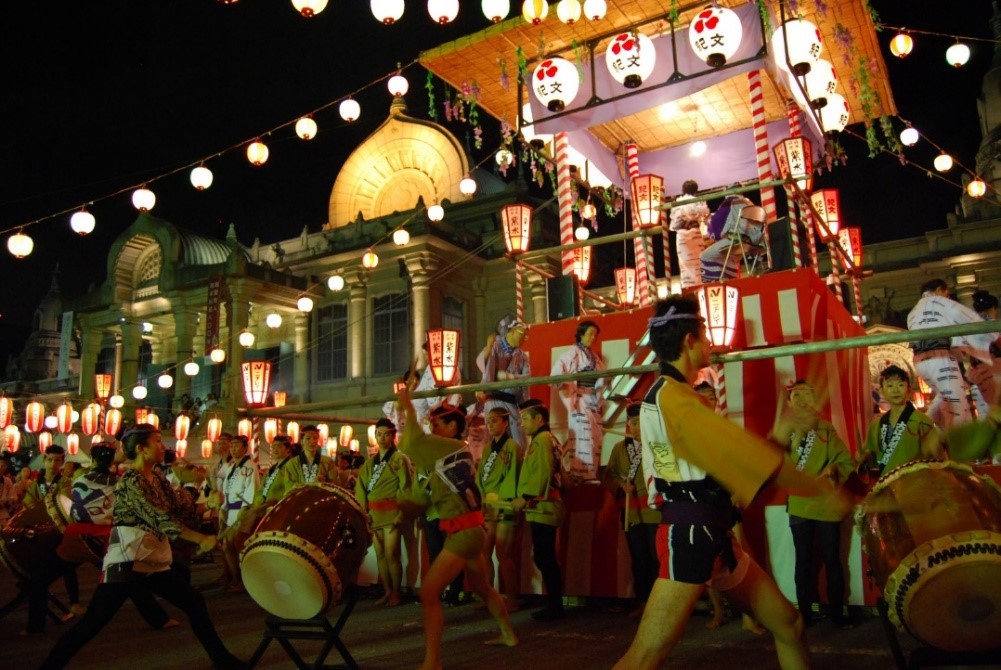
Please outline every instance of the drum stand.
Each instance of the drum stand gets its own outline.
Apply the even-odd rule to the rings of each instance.
[[[899,670],[917,670],[922,667],[949,666],[979,666],[996,665],[1001,655],[1001,648],[977,652],[967,652],[947,651],[928,646],[921,646],[910,652],[908,660],[905,656],[900,644],[897,630],[888,617],[888,606],[882,597],[877,602],[878,611],[893,657]]]
[[[249,668],[254,669],[272,640],[277,640],[298,669],[327,670],[341,669],[358,670],[358,666],[339,636],[358,600],[358,588],[353,583],[346,588],[346,601],[336,622],[332,625],[329,619],[321,614],[310,619],[286,619],[274,616],[267,617],[262,641],[247,664]],[[291,644],[291,640],[323,640],[324,644],[318,656],[310,666]],[[324,663],[332,648],[336,648],[344,661],[344,665],[325,665]]]

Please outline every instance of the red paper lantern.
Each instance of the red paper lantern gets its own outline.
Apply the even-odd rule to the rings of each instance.
[[[110,408],[105,412],[104,427],[104,432],[107,434],[113,436],[118,434],[122,424],[122,414],[120,410],[116,408]]]
[[[100,427],[101,409],[100,405],[93,403],[83,409],[80,414],[81,429],[85,435],[89,436],[94,435],[98,432]]]
[[[318,433],[319,431],[320,443],[322,445],[326,445],[329,438],[329,427],[327,423],[321,423],[317,425]]]
[[[15,453],[19,450],[21,436],[20,429],[15,424],[11,424],[3,429],[3,442],[8,452]]]
[[[183,459],[185,457],[187,448],[187,439],[181,439],[176,441],[175,447],[175,451],[177,458]]]
[[[186,440],[188,436],[190,428],[190,418],[187,414],[181,413],[175,419],[174,426],[175,438],[178,440]]]
[[[238,435],[245,437],[249,439],[253,437],[253,424],[252,420],[248,419],[241,419],[238,423],[237,431]]]
[[[69,433],[66,440],[67,446],[67,454],[71,456],[78,454],[80,445],[80,438],[78,434],[74,433]]]
[[[278,433],[278,423],[276,419],[267,419],[264,424],[264,433],[265,439],[269,445],[272,444]]]
[[[202,440],[201,449],[201,455],[203,459],[208,459],[211,457],[213,450],[213,441],[209,439]]]
[[[45,407],[40,401],[32,401],[25,407],[25,428],[30,433],[37,433],[43,429],[45,417]]]
[[[38,436],[39,451],[43,453],[52,445],[53,441],[52,433],[48,431],[42,431]]]
[[[339,432],[339,438],[338,442],[340,446],[346,448],[350,446],[353,438],[353,427],[350,425],[342,425]]]
[[[0,430],[5,429],[11,424],[15,410],[13,401],[11,399],[4,396],[0,396]]]
[[[852,262],[856,271],[861,270],[862,260],[862,249],[861,230],[857,227],[848,227],[840,229],[838,235],[840,245]]]
[[[148,418],[150,410],[146,407],[137,407],[135,411],[135,424],[143,424],[148,423]]]
[[[146,423],[147,423],[155,428],[159,429],[160,423],[159,418],[155,411],[151,410],[147,416]]]
[[[436,329],[427,331],[426,335],[429,365],[436,387],[443,387],[452,383],[458,370],[461,335],[460,331],[452,329]]]
[[[274,407],[279,408],[286,406],[287,395],[287,391],[275,391],[273,394]]]
[[[72,415],[74,410],[72,406],[69,402],[65,402],[57,406],[55,414],[57,421],[57,429],[62,433],[69,433],[72,429],[73,423],[73,419]]]
[[[222,432],[222,420],[217,416],[215,416],[207,422],[206,433],[207,439],[211,442],[216,442],[219,438]]]
[[[826,243],[838,237],[841,217],[838,189],[829,188],[818,190],[811,194],[811,202],[817,217],[817,229],[821,239]]]

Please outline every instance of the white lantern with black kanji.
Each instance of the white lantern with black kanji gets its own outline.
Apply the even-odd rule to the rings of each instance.
[[[817,229],[821,239],[826,243],[838,237],[841,221],[839,195],[837,188],[818,189],[811,194],[811,203],[817,216]]]
[[[841,95],[836,93],[827,95],[827,104],[820,111],[821,123],[825,133],[836,133],[842,131],[850,120],[850,109],[846,99]]]
[[[691,47],[700,60],[714,68],[722,67],[738,50],[742,37],[742,26],[739,16],[732,10],[712,4],[696,15],[689,27],[689,39]]]
[[[575,66],[564,58],[550,58],[541,62],[534,70],[531,79],[532,90],[537,99],[552,112],[557,112],[561,111],[571,104],[579,91],[579,74]]]
[[[739,301],[739,293],[736,287],[731,284],[708,284],[700,287],[697,293],[701,315],[705,320],[706,332],[711,345],[716,348],[730,347],[734,336],[737,323],[737,312]]]
[[[460,331],[453,329],[434,329],[427,331],[426,335],[428,356],[428,364],[437,387],[445,387],[452,383],[458,370],[461,335]]]
[[[627,88],[637,88],[650,77],[656,63],[656,51],[652,41],[645,35],[637,31],[631,31],[617,35],[610,43],[605,53],[606,65],[612,77]]]
[[[836,92],[838,83],[837,76],[832,64],[828,60],[820,59],[814,65],[804,78],[804,86],[811,105],[816,109],[820,109],[828,105],[828,97]]]
[[[626,267],[616,268],[614,272],[616,293],[620,306],[625,307],[630,307],[635,304],[636,292],[636,268]]]
[[[814,24],[803,19],[792,19],[777,28],[771,36],[769,47],[777,65],[784,70],[790,71],[799,76],[805,75],[819,59],[822,52],[821,34]]]

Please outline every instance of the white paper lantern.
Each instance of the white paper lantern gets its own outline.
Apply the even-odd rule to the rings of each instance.
[[[155,194],[143,185],[132,193],[131,200],[135,208],[141,212],[145,212],[149,211],[154,207],[156,200]]]
[[[589,239],[590,233],[589,228],[585,225],[580,225],[575,228],[574,233],[575,240],[582,241]]]
[[[715,68],[722,67],[738,50],[742,37],[742,26],[739,16],[730,9],[713,5],[703,10],[696,15],[689,27],[689,39],[691,47],[700,60]]]
[[[269,154],[269,149],[263,142],[258,139],[250,143],[247,148],[246,153],[249,162],[256,166],[261,166],[268,160]]]
[[[375,268],[378,265],[379,259],[378,255],[370,249],[362,256],[362,261],[363,267],[370,270]]]
[[[294,8],[305,18],[311,18],[324,10],[328,3],[328,0],[291,0]]]
[[[918,141],[920,137],[920,133],[913,127],[906,127],[900,134],[900,141],[905,146],[914,146]]]
[[[138,384],[132,388],[132,395],[134,399],[138,400],[142,400],[146,398],[148,394],[148,391],[144,385]]]
[[[978,177],[968,182],[966,189],[968,195],[973,198],[981,198],[986,192],[986,183]]]
[[[557,5],[557,16],[561,22],[568,25],[572,25],[581,19],[582,13],[582,8],[579,0],[561,0]]]
[[[89,234],[95,229],[96,223],[95,217],[90,212],[83,208],[72,215],[70,219],[70,225],[72,230],[81,236]]]
[[[559,112],[566,108],[575,98],[579,89],[579,75],[575,65],[562,58],[552,58],[543,61],[535,68],[531,79],[533,92],[538,100],[552,112]]]
[[[948,63],[952,66],[957,68],[966,64],[970,57],[970,48],[965,44],[958,42],[948,48],[945,56]]]
[[[475,194],[477,187],[476,181],[471,176],[466,176],[459,182],[459,189],[462,194],[468,196]]]
[[[836,93],[838,82],[836,73],[831,63],[823,59],[819,59],[811,68],[810,72],[804,76],[804,85],[808,98],[814,108],[819,109],[828,104],[828,96]]]
[[[628,88],[637,88],[649,77],[653,70],[656,62],[656,52],[652,40],[638,31],[621,33],[612,40],[605,53],[606,66],[614,79]]]
[[[333,275],[329,277],[327,283],[330,290],[335,292],[343,290],[345,286],[345,281],[342,275]]]
[[[19,231],[7,239],[7,246],[10,253],[17,258],[23,258],[31,254],[33,249],[34,244],[32,238],[20,231]]]
[[[942,153],[935,157],[933,162],[935,169],[941,172],[948,172],[953,166],[954,162],[950,155]]]
[[[214,176],[211,170],[203,165],[199,165],[192,169],[189,178],[192,185],[195,189],[201,191],[207,189],[212,185]]]
[[[481,8],[485,16],[493,23],[497,23],[506,18],[510,11],[510,0],[482,0],[481,4]]]
[[[503,167],[510,166],[514,160],[514,154],[506,148],[500,148],[495,155],[495,161],[497,165]]]
[[[410,238],[410,234],[404,228],[399,228],[393,232],[392,238],[394,243],[399,246],[404,246],[409,243]]]
[[[841,132],[848,123],[850,119],[850,110],[847,102],[845,98],[838,94],[832,94],[827,96],[827,104],[820,111],[821,122],[825,133]]]
[[[248,348],[253,346],[256,339],[255,335],[249,330],[244,330],[239,334],[238,339],[239,344],[244,348]]]
[[[389,91],[394,97],[399,98],[405,95],[409,89],[409,85],[408,80],[399,73],[394,75],[388,80],[387,85]]]
[[[297,307],[300,312],[307,313],[311,312],[314,306],[314,301],[308,296],[303,295],[297,301]]]
[[[586,0],[583,4],[583,12],[585,16],[591,20],[595,21],[603,19],[607,12],[607,4],[606,0]]]
[[[173,383],[173,378],[171,375],[164,373],[159,376],[157,380],[158,386],[163,389],[168,389],[172,387]]]
[[[316,136],[317,130],[317,125],[314,119],[308,116],[298,119],[295,125],[295,132],[302,140],[311,140]]]
[[[183,370],[185,374],[192,377],[197,375],[201,367],[194,361],[190,361],[184,364]]]
[[[433,20],[441,25],[445,25],[452,22],[457,16],[459,11],[459,0],[428,0],[427,6],[429,14]]]
[[[538,26],[548,15],[549,8],[548,4],[548,0],[524,0],[522,7],[522,16],[525,21]]]
[[[910,54],[913,48],[913,40],[907,33],[899,33],[890,40],[890,50],[893,55],[899,58],[903,58]]]
[[[371,10],[375,18],[386,25],[391,25],[400,19],[404,13],[405,5],[404,0],[371,0],[370,3]]]
[[[214,363],[218,364],[224,362],[226,357],[226,353],[224,349],[217,347],[211,350],[209,356],[210,360]]]
[[[444,211],[443,207],[439,204],[436,203],[427,208],[427,215],[429,220],[433,222],[439,222],[443,220],[444,216]]]
[[[789,71],[791,65],[792,72],[800,76],[804,75],[810,71],[813,64],[817,62],[822,52],[821,34],[815,25],[803,19],[792,19],[776,29],[773,33],[770,40],[770,49],[776,63],[780,68]],[[788,62],[786,56],[786,47],[788,43]]]
[[[109,398],[108,403],[111,407],[115,409],[119,409],[123,407],[125,403],[124,397],[116,393]]]
[[[282,323],[282,316],[275,312],[271,312],[273,313],[268,314],[265,320],[266,325],[270,328],[275,329],[279,328]]]
[[[340,103],[339,108],[339,115],[347,122],[352,122],[358,119],[360,114],[360,106],[358,102],[351,98],[347,98]]]

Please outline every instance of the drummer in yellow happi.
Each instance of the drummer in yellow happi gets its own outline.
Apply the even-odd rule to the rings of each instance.
[[[475,593],[482,598],[500,628],[500,636],[490,640],[486,644],[514,646],[519,642],[510,622],[504,600],[487,582],[483,550],[486,540],[481,495],[476,485],[476,472],[471,453],[463,441],[457,439],[464,429],[465,417],[458,408],[442,404],[430,412],[431,434],[425,434],[418,424],[408,389],[402,388],[398,396],[400,407],[407,415],[399,449],[412,459],[418,470],[427,470],[430,474],[427,487],[431,506],[438,512],[441,528],[447,535],[444,547],[423,577],[421,589],[425,635],[425,657],[421,668],[431,670],[441,667],[441,643],[443,624],[443,612],[440,597],[446,586],[463,570]]]
[[[368,511],[374,532],[374,543],[380,577],[385,591],[384,596],[376,601],[377,605],[397,606],[401,603],[402,564],[400,540],[404,514],[399,504],[400,492],[410,489],[413,469],[408,458],[398,451],[395,444],[397,431],[395,424],[387,418],[377,420],[375,431],[375,438],[379,451],[375,456],[366,460],[358,475],[355,487],[356,498]]]

